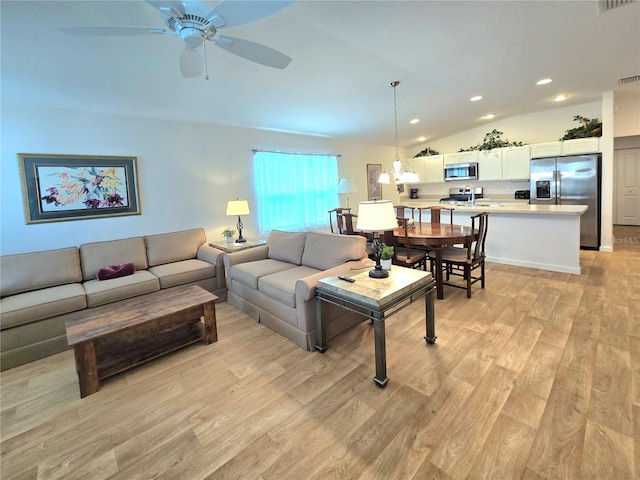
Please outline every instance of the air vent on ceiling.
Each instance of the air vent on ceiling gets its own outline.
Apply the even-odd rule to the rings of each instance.
[[[618,82],[618,83],[622,85],[626,84],[640,81],[640,75],[633,75],[635,76],[631,76],[619,79]]]
[[[621,6],[627,4],[634,2],[636,0],[598,0],[599,13],[602,13],[613,9]]]

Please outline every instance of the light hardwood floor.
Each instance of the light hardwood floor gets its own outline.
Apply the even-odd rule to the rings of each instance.
[[[492,264],[488,265],[486,290],[474,289],[473,299],[465,299],[465,291],[447,288],[445,300],[436,303],[438,341],[434,346],[424,344],[423,303],[418,302],[387,321],[388,388],[374,386],[373,330],[366,322],[330,342],[326,354],[306,352],[225,303],[217,305],[219,342],[209,345],[195,345],[105,381],[100,392],[80,400],[72,352],[67,352],[1,373],[1,479],[289,479],[623,479],[640,479],[640,228],[616,228],[615,253],[581,252],[581,276]]]

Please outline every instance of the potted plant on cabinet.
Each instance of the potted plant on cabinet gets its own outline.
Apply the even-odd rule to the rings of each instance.
[[[225,239],[227,243],[231,243],[233,238],[234,233],[235,235],[235,230],[231,228],[225,228],[227,229],[223,230],[221,234]]]
[[[383,270],[391,270],[391,267],[394,250],[394,246],[388,246],[383,244],[381,248],[380,260]]]

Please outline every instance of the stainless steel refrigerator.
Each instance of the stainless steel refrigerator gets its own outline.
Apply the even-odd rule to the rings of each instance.
[[[581,231],[580,244],[583,249],[598,249],[600,245],[600,231],[601,159],[600,154],[583,155],[541,158],[535,158],[531,160],[530,175],[530,204],[563,205],[587,205],[588,209],[581,217]]]

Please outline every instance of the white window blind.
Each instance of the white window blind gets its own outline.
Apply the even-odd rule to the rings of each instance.
[[[292,231],[328,227],[328,211],[338,205],[337,185],[338,181],[337,156],[282,153],[255,151],[254,156],[254,179],[257,196],[257,204],[259,228],[261,236],[266,237],[270,231],[274,229]]]

